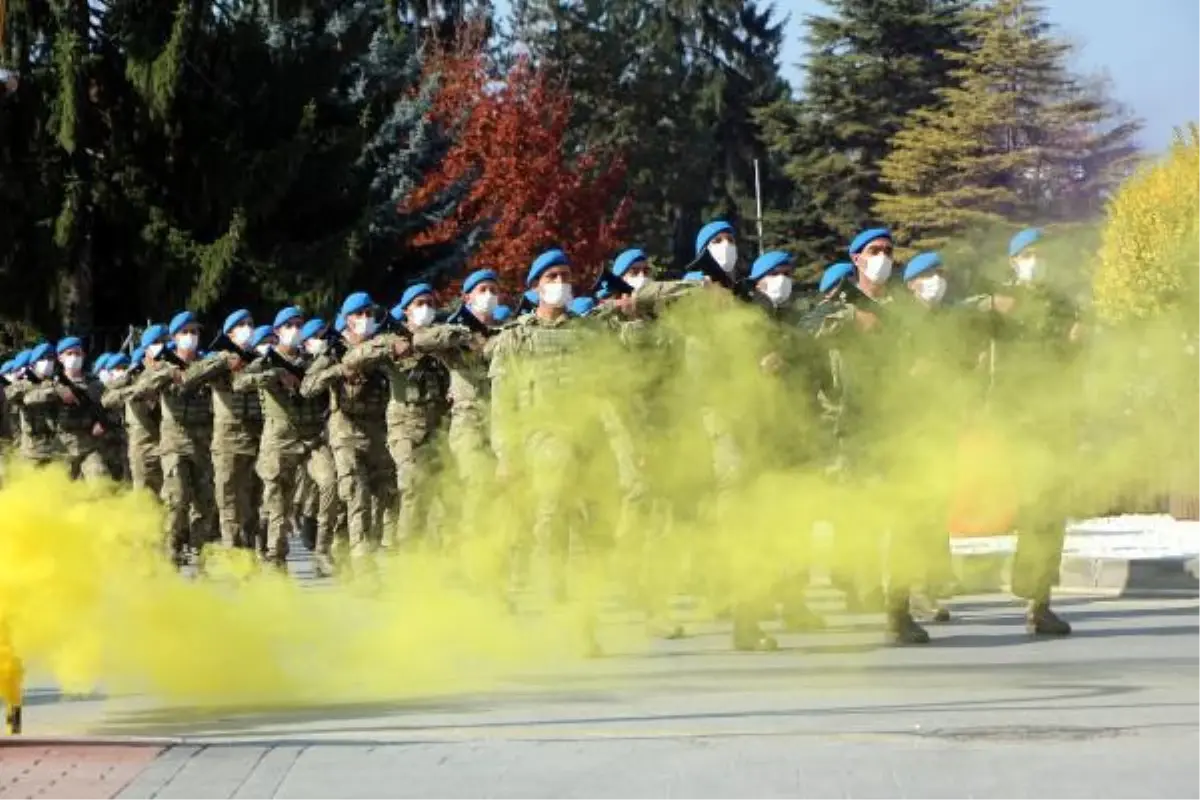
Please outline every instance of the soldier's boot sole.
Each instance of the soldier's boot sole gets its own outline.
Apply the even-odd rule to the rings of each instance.
[[[1032,636],[1053,637],[1062,637],[1070,635],[1072,631],[1070,624],[1059,617],[1046,604],[1033,604],[1026,617],[1026,632]]]

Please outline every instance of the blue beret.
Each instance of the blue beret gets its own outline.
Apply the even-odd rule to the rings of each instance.
[[[375,304],[371,297],[365,292],[356,292],[346,298],[341,307],[340,312],[342,316],[347,316],[373,308]]]
[[[831,290],[841,281],[854,273],[854,266],[848,262],[841,262],[830,266],[826,269],[821,278],[819,284],[819,292],[823,294]]]
[[[494,270],[488,269],[480,269],[471,273],[464,282],[462,288],[463,293],[467,293],[471,291],[482,282],[486,281],[499,282],[498,274]]]
[[[537,291],[533,289],[530,289],[525,292],[523,296],[528,303],[535,306],[539,304],[539,297]]]
[[[101,371],[108,368],[108,364],[114,354],[106,352],[96,357],[93,362],[91,374],[96,375]]]
[[[143,348],[147,348],[151,345],[158,342],[167,336],[166,328],[160,324],[153,324],[146,328],[143,332],[141,337],[140,344]]]
[[[1032,228],[1028,228],[1021,231],[1011,238],[1009,245],[1009,257],[1015,257],[1027,248],[1039,241],[1042,237],[1042,233],[1040,229]]]
[[[250,338],[249,343],[251,347],[257,347],[266,338],[273,335],[274,331],[271,326],[263,325],[254,329]]]
[[[692,271],[687,273],[683,276],[683,280],[689,282],[704,282],[706,275],[701,271]]]
[[[129,366],[131,359],[122,353],[115,353],[106,361],[106,369],[112,369],[123,366]]]
[[[69,336],[58,341],[55,350],[57,354],[61,354],[70,349],[77,348],[82,349],[83,345],[82,341],[79,337],[73,336]]]
[[[726,232],[733,234],[734,230],[733,226],[728,222],[723,220],[716,220],[705,225],[698,233],[695,240],[695,254],[698,258],[710,242],[720,234]]]
[[[598,300],[604,300],[609,298],[612,294],[609,290],[607,286],[601,286],[595,293],[594,297]]]
[[[506,305],[498,305],[493,311],[492,315],[495,322],[503,322],[512,316],[512,309]]]
[[[301,340],[304,341],[321,333],[326,328],[326,323],[319,318],[312,318],[305,323],[301,330]]]
[[[623,276],[634,263],[647,260],[647,256],[643,250],[639,248],[627,249],[616,257],[613,264],[613,273],[619,277]]]
[[[404,322],[404,307],[399,303],[398,303],[390,309],[389,316],[394,320],[398,322]]]
[[[173,336],[178,333],[186,326],[190,324],[194,324],[196,320],[195,316],[189,311],[182,311],[175,315],[171,320],[168,327],[169,334]]]
[[[275,316],[272,327],[276,329],[290,322],[304,319],[304,312],[296,306],[282,308]]]
[[[942,260],[938,252],[928,251],[920,253],[912,258],[907,265],[903,274],[903,280],[906,282],[912,280],[922,274],[929,271],[942,266]]]
[[[42,342],[33,348],[30,353],[29,363],[32,364],[45,359],[53,355],[53,347],[47,342]]]
[[[145,357],[145,349],[139,345],[132,351],[131,360],[134,364],[142,362]]]
[[[861,231],[852,241],[849,247],[849,254],[853,256],[859,253],[871,242],[877,239],[887,239],[890,243],[893,237],[890,230],[886,228],[874,228]]]
[[[251,315],[249,311],[245,309],[240,309],[231,313],[225,320],[222,327],[223,333],[228,334],[234,328],[250,319]]]
[[[342,333],[346,327],[346,322],[345,317],[341,312],[335,316],[334,328],[337,333]]]
[[[541,275],[549,269],[556,266],[569,266],[569,261],[565,252],[560,249],[551,249],[538,256],[532,264],[527,277],[527,287],[536,284]]]
[[[29,350],[23,350],[13,359],[12,366],[13,370],[24,368],[30,363],[31,351]]]
[[[756,281],[762,278],[774,270],[782,266],[792,266],[793,258],[789,253],[782,251],[771,251],[761,255],[753,262],[749,276],[751,280]]]
[[[596,304],[593,298],[585,296],[581,296],[572,300],[569,309],[571,313],[577,316],[585,316],[592,311]]]
[[[428,283],[419,283],[413,285],[406,289],[401,298],[398,307],[403,311],[418,297],[427,294],[433,295],[433,289]]]

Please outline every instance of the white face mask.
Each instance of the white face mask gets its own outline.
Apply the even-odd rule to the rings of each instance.
[[[498,298],[493,292],[487,292],[474,295],[471,299],[469,305],[470,310],[477,315],[486,316],[491,315],[498,303]]]
[[[413,327],[419,328],[428,326],[433,322],[436,315],[435,309],[430,305],[422,305],[424,306],[413,307],[408,311],[406,315],[409,322]]]
[[[724,241],[711,243],[707,247],[707,251],[720,268],[726,272],[732,272],[737,262],[737,248],[735,243],[731,241]]]
[[[864,270],[864,276],[874,284],[881,284],[886,282],[891,275],[892,267],[892,259],[888,256],[884,254],[877,254],[867,258]]]
[[[40,378],[48,378],[53,374],[54,366],[53,360],[44,359],[36,362],[34,366],[34,374]]]
[[[105,369],[98,372],[98,378],[102,385],[107,386],[112,380],[112,374],[109,370]]]
[[[784,275],[769,275],[762,280],[763,286],[763,292],[775,305],[779,305],[787,301],[792,291],[793,283],[791,277]]]
[[[648,276],[643,274],[635,275],[625,279],[626,283],[636,291],[643,287],[648,282]]]
[[[248,325],[242,325],[234,328],[229,334],[230,340],[240,347],[244,347],[252,335],[253,331],[252,327]]]
[[[938,303],[943,297],[946,291],[947,285],[946,279],[940,275],[933,275],[927,277],[921,278],[916,281],[915,292],[918,298],[927,303],[932,304]]]
[[[281,328],[278,335],[280,344],[286,347],[294,347],[298,343],[300,336],[300,329],[292,326]]]
[[[377,326],[375,320],[366,316],[355,317],[352,323],[352,328],[355,334],[363,338],[368,337],[374,334]]]
[[[152,360],[156,358],[161,352],[164,346],[163,343],[156,343],[149,346],[146,351],[147,356]]]
[[[82,368],[83,362],[83,357],[79,355],[67,355],[62,357],[61,362],[65,371],[72,374],[78,374]]]
[[[309,354],[314,356],[319,355],[326,350],[328,343],[324,338],[310,338],[305,343],[305,351]]]
[[[176,347],[179,352],[185,352],[190,353],[196,350],[198,343],[198,336],[195,334],[184,334],[176,337]]]
[[[270,344],[260,344],[255,347],[255,351],[261,356],[265,356],[270,348]]]
[[[1036,256],[1031,256],[1017,257],[1014,262],[1014,268],[1016,272],[1017,278],[1020,282],[1027,283],[1033,282],[1040,275],[1039,265]]]
[[[111,382],[116,381],[124,377],[126,373],[126,369],[122,368],[118,368],[113,370],[109,372],[109,381]]]
[[[563,282],[545,284],[540,290],[540,299],[547,305],[552,307],[561,308],[567,306],[573,298],[572,288],[570,284]]]

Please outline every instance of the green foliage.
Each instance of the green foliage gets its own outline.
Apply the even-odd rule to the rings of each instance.
[[[894,140],[894,149],[880,165],[885,190],[878,194],[876,211],[918,249],[939,248],[950,236],[972,227],[1002,224],[1045,224],[1086,219],[1097,214],[1108,191],[1127,174],[1131,139],[1139,124],[1125,120],[1103,95],[1103,86],[1082,84],[1065,70],[1070,45],[1051,36],[1042,8],[1026,0],[995,0],[967,11],[967,32],[972,45],[966,52],[946,54],[956,67],[950,74],[955,84],[939,90],[940,104],[914,112]]]

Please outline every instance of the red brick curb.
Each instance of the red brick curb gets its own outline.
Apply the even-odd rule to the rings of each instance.
[[[111,742],[25,739],[13,738],[0,740],[0,798],[113,798],[166,748],[164,743],[129,743],[115,744]]]

